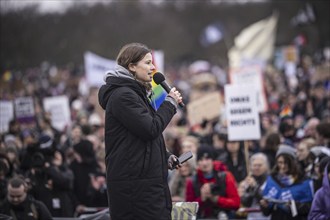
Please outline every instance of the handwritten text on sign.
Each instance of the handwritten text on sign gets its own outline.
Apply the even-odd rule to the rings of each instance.
[[[225,85],[226,114],[228,121],[228,136],[229,140],[254,140],[260,138],[260,128],[259,121],[258,108],[256,102],[256,91],[253,87],[249,86],[235,85]]]

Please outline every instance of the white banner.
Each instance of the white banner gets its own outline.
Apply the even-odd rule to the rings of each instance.
[[[85,68],[85,72],[87,84],[90,86],[94,86],[98,87],[104,84],[104,76],[106,72],[114,68],[116,64],[116,61],[114,60],[107,59],[100,56],[91,52],[85,52],[84,56]]]
[[[268,110],[268,104],[263,82],[264,82],[261,68],[258,66],[246,66],[248,67],[244,67],[235,69],[231,69],[230,74],[229,72],[230,82],[231,84],[244,85],[250,85],[256,89],[256,101],[259,113],[260,112],[264,112]]]
[[[84,53],[85,71],[86,81],[87,85],[99,87],[105,83],[104,80],[104,75],[110,70],[114,69],[116,65],[116,61],[115,60],[107,59],[89,51]],[[164,73],[164,55],[163,51],[159,50],[154,50],[156,51],[152,51],[155,66],[156,66],[157,71]]]
[[[14,117],[14,107],[12,101],[6,101],[0,100],[0,133],[3,133],[8,132],[9,127],[9,123]]]
[[[64,96],[58,96],[54,97],[48,97],[43,99],[43,106],[45,111],[50,113],[51,115],[51,122],[54,127],[55,128],[60,131],[64,130],[67,125],[68,127],[71,123],[71,116],[68,97]]]
[[[164,74],[164,52],[160,50],[154,50],[156,51],[152,51],[153,58],[153,62],[157,70],[158,71]]]
[[[259,116],[256,103],[256,89],[252,86],[226,85],[225,88],[225,103],[227,120],[228,134],[228,139],[231,141],[253,140],[257,140],[261,137]]]

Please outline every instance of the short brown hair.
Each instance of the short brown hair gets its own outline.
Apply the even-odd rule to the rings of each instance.
[[[8,183],[8,185],[9,185],[14,188],[19,188],[22,184],[25,188],[27,185],[27,184],[25,180],[24,181],[23,177],[19,176],[14,176],[16,177],[11,178]]]
[[[122,47],[117,57],[117,64],[129,70],[128,66],[130,65],[128,64],[135,64],[144,58],[146,54],[151,53],[151,51],[146,45],[139,43],[129,43],[131,44],[127,44]]]

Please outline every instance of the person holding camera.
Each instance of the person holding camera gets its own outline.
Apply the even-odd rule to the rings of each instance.
[[[74,213],[74,199],[72,199],[74,174],[65,162],[64,156],[60,151],[55,148],[53,140],[49,135],[41,135],[39,139],[39,150],[32,157],[32,161],[30,170],[24,174],[29,182],[30,189],[29,193],[35,198],[43,202],[54,217],[73,217]]]
[[[247,213],[247,220],[251,220],[255,219],[262,220],[268,220],[271,218],[268,216],[264,216],[260,209],[259,202],[262,198],[263,190],[265,186],[265,182],[270,170],[267,157],[264,153],[258,152],[260,153],[253,154],[250,159],[250,164],[251,174],[247,176],[244,180],[240,182],[239,186],[239,194],[241,199],[241,203]]]
[[[199,206],[198,217],[203,218],[217,218],[220,213],[226,213],[229,217],[231,214],[230,212],[238,209],[240,205],[240,198],[237,191],[235,179],[231,172],[227,171],[226,166],[219,161],[214,161],[214,155],[215,157],[214,149],[210,146],[200,146],[197,152],[197,172],[192,178],[187,180],[186,185],[186,202],[198,202]]]

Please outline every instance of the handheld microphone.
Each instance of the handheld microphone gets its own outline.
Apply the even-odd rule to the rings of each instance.
[[[153,79],[154,81],[157,85],[161,85],[164,90],[168,93],[170,92],[171,88],[171,86],[167,83],[163,74],[159,72],[157,72],[153,75]],[[181,103],[178,103],[180,107],[184,108],[183,107],[185,106],[183,102],[179,102]]]

